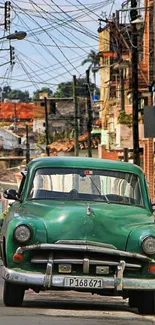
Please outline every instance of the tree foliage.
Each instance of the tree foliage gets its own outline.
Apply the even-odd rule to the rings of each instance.
[[[30,102],[30,101],[39,99],[40,92],[41,93],[47,93],[48,98],[52,97],[59,98],[72,98],[73,96],[73,82],[72,80],[70,81],[59,83],[55,92],[54,92],[49,88],[43,87],[39,90],[33,92],[32,99],[30,96],[28,91],[23,91],[16,89],[11,89],[11,87],[10,86],[6,86],[2,88],[0,86],[1,99],[6,99],[4,98],[11,100],[18,99],[22,102]],[[77,78],[76,92],[78,97],[86,97],[87,95],[87,83],[86,78]],[[90,92],[93,96],[95,90],[96,95],[99,95],[100,90],[95,85],[95,84],[90,81],[89,88]]]
[[[66,98],[73,97],[73,82],[71,81],[67,81],[69,82],[64,82],[59,84],[55,93],[54,92],[54,97],[61,98]],[[86,97],[87,93],[87,89],[86,84],[87,86],[86,78],[77,78],[77,82],[76,91],[78,97]],[[90,92],[93,94],[95,88],[98,95],[99,93],[99,88],[96,89],[95,85],[94,83],[90,82]]]
[[[22,102],[28,102],[30,101],[29,92],[27,91],[16,90],[12,90],[7,94],[7,98],[11,100],[14,99],[18,99]]]
[[[54,92],[54,97],[63,98],[68,98],[73,96],[73,86],[71,81],[67,81],[69,82],[63,82],[59,84],[55,93]]]
[[[83,60],[81,64],[83,65],[88,64],[89,64],[88,67],[89,72],[91,71],[93,74],[94,80],[95,85],[96,83],[96,74],[98,70],[97,69],[95,71],[95,67],[96,68],[99,66],[100,60],[100,59],[97,53],[93,50],[91,50],[86,59]]]
[[[7,99],[11,100],[18,99],[22,102],[29,102],[31,99],[29,95],[29,92],[27,91],[23,91],[16,89],[12,90],[10,86],[6,86],[2,88],[0,86],[1,98],[4,99],[2,100]]]

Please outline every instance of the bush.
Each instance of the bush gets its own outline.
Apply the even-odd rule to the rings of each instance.
[[[128,114],[124,111],[119,111],[118,122],[121,124],[125,124],[129,127],[133,126],[132,125],[133,120],[132,115],[133,114]]]

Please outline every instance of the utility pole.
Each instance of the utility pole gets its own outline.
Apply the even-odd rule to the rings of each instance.
[[[91,102],[90,87],[89,74],[89,70],[86,70],[86,75],[87,89],[86,87],[87,91],[87,123],[88,139],[88,157],[92,157],[91,140],[92,123],[92,113]]]
[[[7,1],[5,2],[4,13],[4,17],[5,21],[4,22],[4,26],[6,31],[10,31],[10,17],[11,5],[11,1]]]
[[[123,72],[123,68],[121,67],[119,69],[120,86],[120,90],[121,100],[121,111],[124,111],[125,109],[125,103],[124,88],[124,81]],[[121,63],[119,64],[121,65]]]
[[[123,49],[122,47],[122,43],[120,37],[120,32],[118,35],[119,27],[119,11],[116,11],[117,16],[115,20],[113,18],[113,24],[112,24],[114,31],[116,30],[117,32],[116,37],[115,36],[114,40],[116,39],[117,41],[117,53],[118,57],[119,73],[119,81],[120,91],[120,95],[121,111],[125,111],[125,103],[124,86],[124,79],[123,70],[123,66],[120,66],[123,64],[122,53]]]
[[[26,163],[27,165],[30,160],[30,148],[29,141],[28,130],[28,126],[26,123]]]
[[[138,90],[138,37],[136,23],[132,23],[135,19],[137,19],[138,14],[137,9],[137,1],[135,0],[131,0],[131,9],[130,13],[132,30],[132,60],[131,58],[132,66],[132,106],[133,126],[133,162],[138,165],[140,165],[140,159],[139,142],[139,138],[138,117],[138,111],[139,107]]]
[[[74,135],[75,142],[74,151],[74,155],[77,156],[79,155],[79,151],[78,136],[78,105],[77,98],[76,81],[76,77],[77,76],[73,75],[73,92],[74,108],[74,120],[75,136]]]
[[[49,146],[49,134],[48,119],[48,114],[47,103],[47,99],[48,98],[44,97],[45,114],[45,130],[46,144],[46,150],[47,156],[50,156],[49,149],[48,144]]]
[[[16,106],[16,102],[14,102],[14,130],[16,133],[17,129],[17,113]]]
[[[124,86],[124,81],[123,70],[123,66],[120,65],[123,65],[122,52],[122,46],[118,41],[117,47],[118,45],[117,53],[118,57],[119,73],[119,79],[120,93],[120,97],[121,111],[125,111],[125,103]]]
[[[129,149],[128,148],[124,148],[124,161],[127,162],[128,162],[128,157]]]
[[[153,37],[155,40],[155,2],[153,2]],[[155,106],[155,90],[152,95],[152,105]],[[155,84],[155,64],[153,64],[153,81]],[[153,52],[154,58],[155,60],[155,41],[154,43]]]

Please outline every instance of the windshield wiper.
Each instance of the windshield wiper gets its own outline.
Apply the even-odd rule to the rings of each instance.
[[[111,203],[110,202],[107,196],[104,194],[104,196],[106,199],[107,203]]]
[[[106,198],[107,203],[111,203],[110,202],[108,198],[105,194],[103,196],[101,193],[100,189],[99,188],[95,183],[91,177],[89,176],[90,179],[97,190],[101,197],[105,196],[104,197]]]

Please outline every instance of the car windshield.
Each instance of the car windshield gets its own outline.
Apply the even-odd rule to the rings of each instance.
[[[144,206],[139,177],[133,173],[129,173],[120,171],[108,170],[95,169],[73,168],[54,168],[41,168],[36,170],[29,194],[29,199],[50,199],[75,200],[104,201],[108,203],[116,203],[134,205],[140,206]]]

